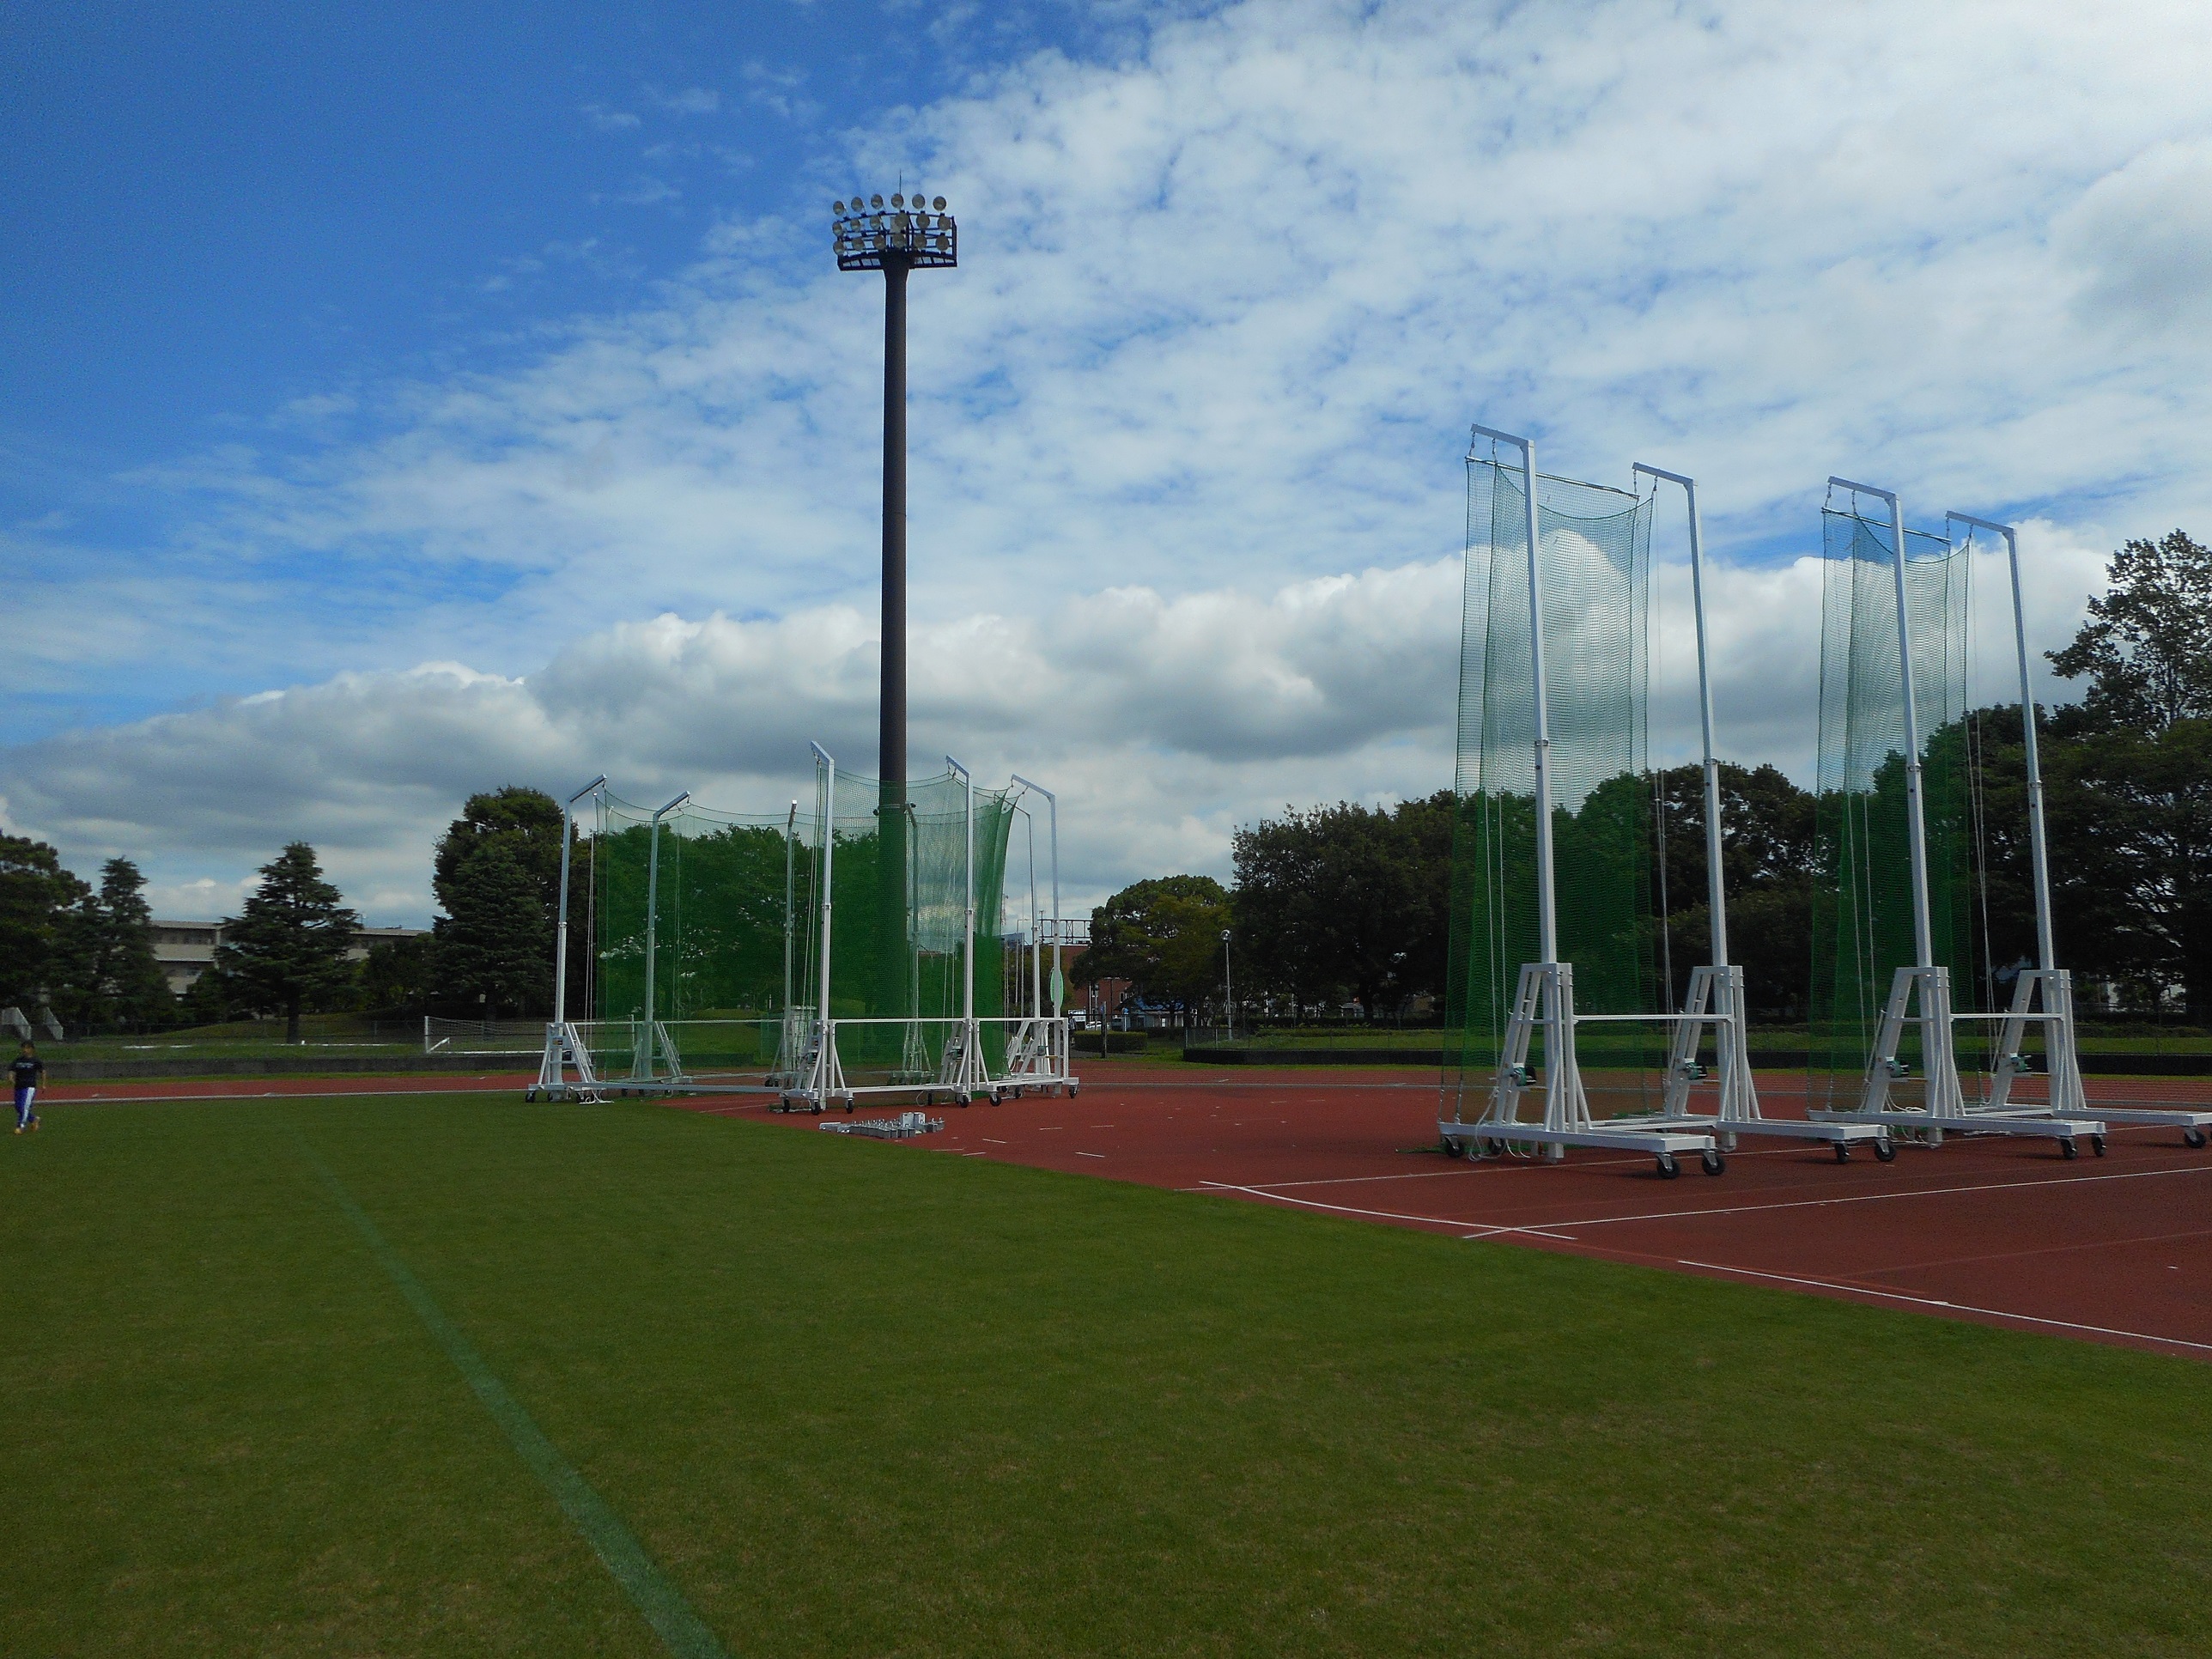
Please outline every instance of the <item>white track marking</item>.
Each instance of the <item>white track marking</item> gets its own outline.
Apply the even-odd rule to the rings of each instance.
[[[1208,1181],[1198,1188],[1181,1189],[1190,1192],[1236,1192],[1256,1198],[1338,1213],[1376,1218],[1419,1222],[1458,1230],[1473,1224],[1463,1218],[1453,1219],[1411,1215],[1404,1212],[1373,1210],[1331,1204],[1273,1193],[1264,1188]],[[1488,1227],[1474,1237],[1526,1233],[1561,1239],[1561,1235],[1546,1233],[1534,1227],[1498,1225]]]
[[[2212,1173],[2212,1164],[2190,1167],[2074,1176],[2057,1176],[2032,1179],[1740,1205],[1586,1218],[1563,1218],[1505,1230],[1514,1231],[1697,1218],[1809,1207],[1820,1207],[1968,1193],[1998,1191]],[[1309,1182],[1260,1183],[1250,1187],[1207,1181],[1194,1191],[1218,1186],[1300,1202],[1276,1191],[1278,1188],[1336,1183]],[[1464,1219],[1447,1224],[1480,1227],[1487,1224]],[[1385,1211],[1359,1211],[1363,1213],[1386,1217],[1402,1213]],[[1365,1178],[1381,1180],[1425,1178],[1418,1176]],[[1407,1215],[1405,1219],[1434,1220]]]
[[[1956,1302],[1872,1288],[1856,1283],[1765,1272],[1677,1258],[1676,1265],[1696,1269],[1899,1302],[1916,1306],[1992,1317],[2075,1332],[2106,1335],[2212,1353],[2212,1345],[2178,1338],[2028,1315]]]

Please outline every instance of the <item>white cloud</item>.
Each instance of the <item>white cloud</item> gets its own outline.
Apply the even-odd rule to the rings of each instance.
[[[351,674],[21,750],[11,810],[78,846],[161,845],[235,861],[301,832],[367,882],[417,883],[426,840],[468,788],[629,766],[643,785],[761,787],[811,734],[869,744],[880,284],[825,270],[828,200],[905,175],[951,198],[963,223],[963,269],[914,279],[912,572],[920,645],[916,742],[1069,778],[1074,853],[1091,883],[1219,859],[1232,820],[1281,803],[1425,790],[1448,778],[1449,669],[1465,422],[1532,428],[1551,467],[1622,483],[1633,459],[1698,473],[1713,545],[1739,556],[1714,622],[1733,665],[1720,702],[1731,751],[1807,769],[1818,600],[1809,569],[1821,480],[1832,471],[1899,486],[1923,523],[1946,507],[2039,518],[2028,542],[2045,644],[2098,577],[2096,550],[2207,515],[2212,380],[2202,371],[2211,35],[2195,5],[1667,5],[1630,0],[1553,8],[1306,1],[1162,22],[1110,63],[1038,55],[853,134],[795,218],[725,223],[696,268],[635,313],[576,322],[522,370],[388,387],[304,459],[226,451],[166,481],[191,521],[177,559],[54,578],[50,614],[126,614],[40,674],[152,653],[149,617],[231,689],[270,684],[244,663],[329,660]],[[1683,650],[1670,646],[1662,706],[1680,738]],[[473,665],[384,672],[426,657]]]
[[[444,662],[392,673],[353,673],[118,727],[64,734],[13,751],[6,811],[22,831],[53,838],[82,861],[118,850],[148,860],[158,892],[175,905],[227,903],[243,872],[293,837],[313,841],[349,894],[372,896],[380,915],[427,915],[428,846],[470,792],[520,781],[563,793],[600,770],[626,798],[648,802],[684,788],[724,811],[764,811],[810,789],[806,742],[819,739],[852,771],[872,773],[878,657],[872,618],[837,605],[771,620],[664,616],[592,631],[527,678],[505,678]],[[1067,896],[1085,907],[1130,879],[1182,868],[1227,874],[1230,830],[1290,804],[1403,799],[1450,787],[1461,605],[1461,561],[1449,559],[1291,583],[1267,593],[1221,589],[1172,598],[1138,586],[1078,596],[1033,619],[984,613],[918,629],[911,646],[912,771],[923,775],[950,749],[992,782],[1018,769],[1060,793]],[[1819,673],[1820,571],[1811,558],[1764,570],[1715,563],[1707,584],[1721,738],[1726,756],[1809,776]],[[1654,750],[1662,762],[1695,754],[1694,659],[1683,569],[1659,570]],[[2027,532],[2030,622],[2042,638],[2069,637],[2097,556],[2045,526]],[[2008,695],[2009,614],[1984,608],[1978,649],[1995,655],[1987,695]],[[1977,577],[2002,603],[2002,572],[1991,560]]]
[[[670,93],[653,92],[648,94],[658,106],[669,112],[682,115],[701,115],[714,113],[720,108],[720,93],[712,88],[693,87]]]

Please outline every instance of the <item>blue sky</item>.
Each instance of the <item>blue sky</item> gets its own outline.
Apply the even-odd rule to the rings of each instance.
[[[734,811],[788,798],[812,737],[865,757],[872,742],[878,286],[831,268],[829,199],[921,176],[962,215],[963,269],[915,279],[914,360],[915,746],[1062,784],[1073,893],[1178,868],[1224,871],[1231,829],[1284,803],[1421,793],[1449,783],[1462,436],[1470,418],[1535,430],[1549,465],[1614,483],[1639,459],[1698,474],[1715,548],[1723,735],[1730,753],[1809,772],[1820,484],[1832,471],[1902,487],[1923,525],[1953,505],[2025,523],[2038,636],[2062,643],[2117,540],[2212,520],[2202,458],[2212,432],[2212,42],[2189,6],[1646,4],[1507,8],[1389,0],[1174,8],[812,4],[720,9],[12,8],[1,27],[0,546],[12,619],[0,667],[0,825],[54,840],[79,869],[120,850],[146,865],[165,910],[216,915],[283,840],[313,838],[354,899],[382,921],[428,915],[427,846],[469,790],[514,780],[559,788],[605,769],[635,794],[686,787]],[[1656,746],[1679,753],[1689,733],[1679,568],[1665,570]]]

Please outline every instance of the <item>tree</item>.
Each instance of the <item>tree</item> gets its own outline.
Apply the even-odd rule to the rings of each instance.
[[[1136,994],[1188,1009],[1202,1001],[1220,981],[1221,933],[1231,924],[1229,893],[1212,878],[1187,874],[1143,880],[1121,890],[1092,912],[1091,944],[1081,959],[1079,970],[1088,983],[1110,978],[1129,980]]]
[[[1802,1012],[1811,955],[1811,903],[1815,870],[1815,799],[1771,764],[1748,769],[1725,763],[1720,767],[1723,865],[1731,959],[1744,969],[1747,1007],[1770,1017],[1795,1018]],[[1654,906],[1666,915],[1676,1006],[1686,997],[1691,969],[1711,960],[1703,766],[1689,763],[1661,771],[1655,854],[1659,877],[1653,891]]]
[[[2108,566],[2109,591],[2088,601],[2089,617],[2067,647],[2047,656],[2062,678],[2090,679],[2084,702],[2063,726],[2105,732],[2157,732],[2184,719],[2212,716],[2212,552],[2178,528],[2159,542],[2130,539]]]
[[[185,1026],[194,1027],[219,1024],[229,1020],[238,1010],[236,988],[218,964],[210,964],[197,975],[179,1000],[179,1018]]]
[[[440,1003],[474,1012],[481,994],[485,1002],[517,1009],[543,1006],[550,1000],[554,930],[557,915],[563,812],[558,802],[536,788],[508,786],[471,796],[437,845],[434,859],[433,887],[444,915],[434,924],[440,943],[431,959],[431,994]],[[579,993],[585,952],[572,952],[572,994]],[[515,906],[526,899],[537,918],[534,928],[524,927]],[[480,871],[475,866],[486,857],[505,860],[496,871]],[[527,963],[519,955],[527,939],[536,954]],[[471,907],[489,904],[490,909],[478,915]],[[448,939],[459,941],[456,951],[447,951]]]
[[[441,887],[441,896],[453,915],[437,919],[433,960],[438,994],[447,1003],[483,1010],[488,1018],[544,1000],[550,969],[550,934],[538,887],[504,840],[490,839],[472,849]]]
[[[174,1021],[177,1006],[154,952],[151,910],[143,896],[144,878],[131,860],[118,856],[104,864],[99,891],[86,893],[73,908],[64,928],[54,986],[55,1006],[65,1020],[88,1025],[165,1025]]]
[[[1442,991],[1447,953],[1452,797],[1448,791],[1385,811],[1348,803],[1285,814],[1235,832],[1237,926],[1255,981],[1286,990],[1299,1008],[1350,992],[1370,1016],[1418,993]]]
[[[434,950],[432,938],[422,936],[380,941],[371,946],[360,972],[362,1007],[369,1011],[419,1012],[425,1007],[430,991]]]
[[[2081,704],[2055,714],[2045,760],[2053,836],[2054,906],[2068,927],[2067,953],[2081,970],[2140,984],[2154,1004],[2178,982],[2192,1022],[2212,1022],[2212,552],[2178,528],[2158,543],[2131,539],[2112,557],[2108,592],[2089,601],[2089,617],[2068,647],[2050,656],[2060,676],[2089,680]]]
[[[224,922],[224,942],[216,951],[216,967],[255,1007],[281,1010],[287,1022],[286,1041],[298,1042],[301,1012],[307,1004],[335,999],[352,988],[356,975],[347,955],[359,926],[358,915],[343,905],[339,890],[324,878],[313,848],[306,842],[293,842],[259,871],[260,885],[246,900],[238,918]]]
[[[27,838],[0,834],[0,1006],[15,1006],[32,1014],[44,1005],[57,948],[69,914],[90,890],[83,882],[61,866],[54,847]]]

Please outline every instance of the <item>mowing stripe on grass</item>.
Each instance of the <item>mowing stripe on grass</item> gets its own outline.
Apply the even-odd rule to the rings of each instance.
[[[565,1459],[404,1261],[323,1159],[295,1134],[301,1152],[401,1294],[507,1436],[516,1452],[544,1486],[670,1652],[683,1659],[729,1659],[724,1647],[656,1565],[618,1515]]]

